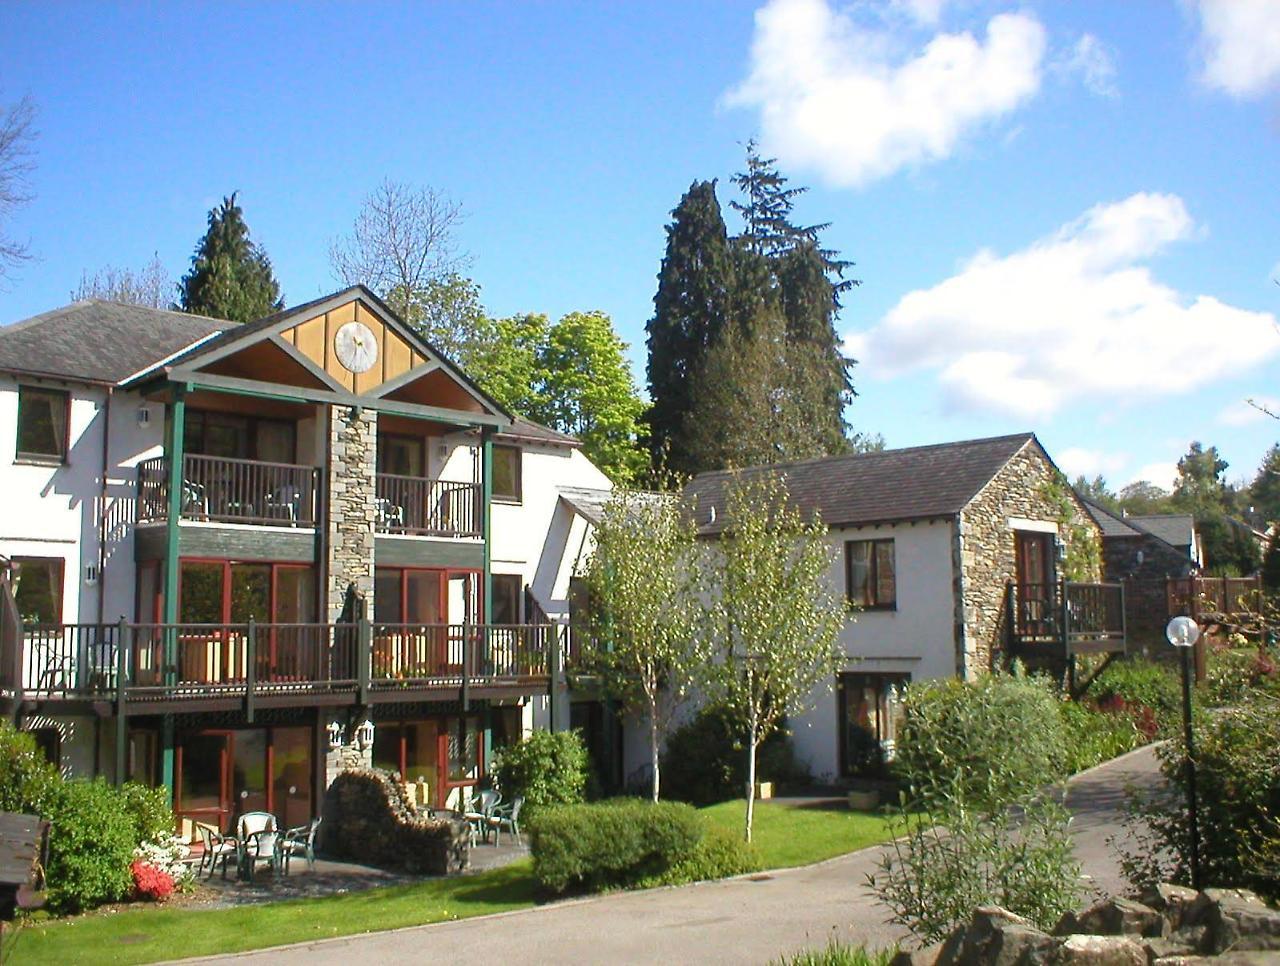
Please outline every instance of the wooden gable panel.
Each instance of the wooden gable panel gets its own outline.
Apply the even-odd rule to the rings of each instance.
[[[268,340],[251,344],[242,350],[203,367],[201,371],[213,374],[248,379],[275,384],[296,386],[311,389],[329,389],[327,385],[313,373],[277,345]]]
[[[435,369],[389,393],[388,398],[396,400],[476,413],[487,412],[478,400],[443,369]]]

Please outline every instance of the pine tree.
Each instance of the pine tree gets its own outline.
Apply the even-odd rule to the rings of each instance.
[[[1249,489],[1249,495],[1254,512],[1267,525],[1280,523],[1280,444],[1275,444],[1268,450],[1262,461],[1257,474]]]
[[[180,307],[183,311],[243,323],[259,319],[283,308],[284,303],[268,257],[251,239],[234,193],[209,213],[207,231],[196,247],[191,267],[180,283]]]
[[[696,463],[685,449],[683,438],[692,405],[693,386],[701,376],[708,349],[719,337],[728,314],[732,271],[730,245],[713,181],[695,181],[672,213],[672,221],[667,228],[667,244],[654,300],[655,314],[647,325],[648,366],[647,376],[651,405],[648,415],[651,448],[655,461],[665,461],[668,468],[679,473],[690,472]]]
[[[775,257],[788,251],[797,244],[805,242],[816,243],[819,234],[827,225],[800,227],[793,225],[790,220],[795,197],[806,192],[808,187],[786,188],[788,180],[777,171],[775,158],[760,158],[755,139],[746,143],[746,170],[733,176],[731,180],[747,198],[746,203],[730,200],[730,206],[742,216],[745,228],[740,238],[751,251],[769,257]]]

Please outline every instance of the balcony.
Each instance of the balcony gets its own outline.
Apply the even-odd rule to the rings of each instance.
[[[378,473],[375,480],[376,510],[375,525],[377,533],[423,536],[482,537],[481,487],[474,483],[456,482],[417,477]]]
[[[1063,581],[1056,583],[1009,583],[1008,588],[1009,637],[1013,654],[1057,653],[1060,657],[1084,653],[1124,651],[1126,646],[1124,591],[1122,585],[1113,583],[1086,583]]]
[[[419,699],[468,701],[470,697],[496,697],[546,692],[558,653],[562,628],[555,625],[442,625],[376,624],[365,621],[354,624],[129,624],[25,625],[19,650],[8,636],[0,660],[0,688],[20,700],[69,700],[125,702],[131,714],[178,709],[358,704]]]
[[[313,467],[191,454],[183,457],[182,492],[180,519],[205,522],[237,523],[263,526],[311,528],[315,526],[321,470]],[[169,503],[169,459],[161,456],[138,463],[137,520],[141,523],[167,520]]]

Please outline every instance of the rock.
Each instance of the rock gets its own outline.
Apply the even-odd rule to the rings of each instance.
[[[1152,960],[1152,966],[1275,966],[1279,960],[1274,952],[1259,951],[1228,952],[1220,956],[1174,955]]]
[[[943,949],[945,944],[940,942],[928,947],[910,951],[900,950],[890,961],[890,966],[935,966]]]
[[[1253,951],[1280,950],[1280,911],[1269,908],[1254,892],[1241,889],[1206,889],[1189,912],[1200,923],[1208,927],[1209,935],[1206,952],[1218,954],[1230,951]]]
[[[1160,883],[1155,888],[1144,891],[1141,902],[1161,913],[1169,925],[1169,932],[1174,932],[1181,927],[1185,911],[1195,902],[1200,894],[1193,889],[1169,883]]]
[[[1056,936],[1083,934],[1115,936],[1120,935],[1159,937],[1165,933],[1165,923],[1159,912],[1144,904],[1123,898],[1110,898],[1099,901],[1081,913],[1065,913],[1053,931]]]
[[[989,906],[978,908],[956,943],[957,933],[952,933],[936,961],[937,966],[1021,966],[1048,962],[1048,953],[1058,944],[1055,939],[1038,930],[1027,920],[999,907]]]
[[[1128,936],[1070,935],[1058,946],[1048,961],[1055,966],[1147,966],[1148,957],[1143,947],[1134,939]]]
[[[1149,961],[1153,962],[1162,958],[1195,956],[1198,952],[1198,946],[1179,941],[1173,938],[1149,938],[1143,943],[1143,947],[1147,954]]]

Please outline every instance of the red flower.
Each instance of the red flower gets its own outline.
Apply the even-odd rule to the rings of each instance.
[[[139,897],[158,902],[162,902],[169,898],[175,890],[174,878],[167,872],[137,858],[130,866],[134,884],[135,892]]]

